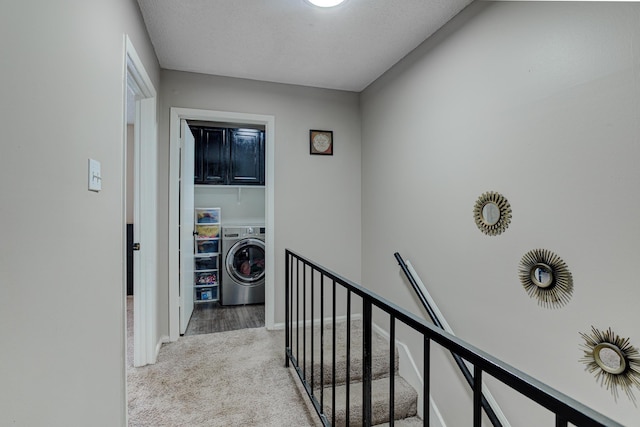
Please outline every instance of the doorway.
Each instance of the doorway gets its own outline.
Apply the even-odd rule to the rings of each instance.
[[[125,316],[132,315],[131,331],[127,327],[125,347],[129,353],[130,343],[133,347],[130,355],[133,367],[156,363],[156,291],[157,251],[156,233],[157,229],[157,199],[156,194],[157,176],[156,105],[156,91],[138,55],[127,35],[124,39],[126,72],[125,78],[124,139],[125,143],[123,164],[131,163],[131,177],[125,166],[123,173],[124,218],[128,217],[129,205],[133,205],[130,211],[130,220],[133,224],[133,245],[132,264],[133,290],[132,307],[127,307],[130,298],[125,295],[125,308],[131,308],[132,313],[125,310]],[[133,139],[132,157],[127,151],[126,141]],[[127,265],[128,247],[123,247],[123,265]],[[124,242],[127,242],[127,220],[123,225]],[[127,283],[127,268],[123,274],[123,291]],[[128,341],[132,332],[133,338]]]
[[[196,269],[192,272],[181,267],[182,277],[181,300],[185,302],[183,290],[189,297],[195,294],[193,312],[188,305],[181,306],[181,333],[186,335],[217,332],[265,326],[264,304],[265,296],[265,146],[270,143],[265,137],[265,125],[185,120],[186,131],[195,137],[194,150],[189,151],[184,137],[182,150],[183,156],[182,171],[189,171],[189,178],[181,181],[181,206],[182,224],[190,241],[186,246],[189,253],[181,253],[182,266],[194,264]],[[191,231],[195,213],[195,236]],[[188,327],[184,322],[187,313]]]
[[[275,120],[274,116],[179,108],[171,108],[170,131],[170,151],[169,226],[169,318],[170,340],[175,341],[180,337],[180,257],[179,253],[180,245],[180,238],[179,227],[181,215],[180,208],[180,134],[181,120],[228,123],[251,124],[264,126],[267,143],[265,153],[265,238],[266,256],[265,263],[266,267],[265,288],[264,323],[268,329],[274,328],[274,317],[275,295],[274,287],[275,277],[274,220],[274,194]]]

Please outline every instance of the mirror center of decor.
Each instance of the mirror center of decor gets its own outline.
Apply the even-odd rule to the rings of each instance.
[[[485,204],[482,210],[482,214],[483,220],[487,225],[495,225],[500,219],[501,214],[498,205],[492,202],[490,202]]]
[[[553,271],[550,266],[542,263],[537,263],[539,264],[535,264],[531,270],[531,279],[535,285],[542,288],[546,288],[552,285],[554,280]]]
[[[594,357],[597,364],[605,371],[614,374],[619,374],[625,371],[627,365],[624,357],[620,349],[616,346],[610,343],[599,343],[594,349]]]

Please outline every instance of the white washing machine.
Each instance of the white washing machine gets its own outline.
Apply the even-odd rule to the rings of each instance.
[[[221,305],[235,305],[264,303],[265,299],[265,247],[264,242],[265,226],[224,226],[222,230],[222,258],[223,264],[221,282]]]

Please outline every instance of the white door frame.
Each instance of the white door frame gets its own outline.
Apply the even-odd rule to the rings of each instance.
[[[265,242],[266,252],[265,303],[265,325],[267,329],[274,329],[275,307],[275,278],[274,211],[275,117],[270,115],[263,115],[184,108],[171,108],[170,129],[169,178],[169,322],[170,341],[176,341],[179,337],[179,244],[178,222],[179,214],[179,136],[181,119],[220,122],[264,125],[266,137],[265,210],[265,221],[266,229]]]
[[[156,91],[129,37],[125,34],[125,124],[124,128],[126,142],[126,103],[127,90],[131,90],[135,97],[134,154],[134,174],[138,189],[134,191],[134,229],[139,230],[134,234],[139,235],[140,251],[134,252],[134,340],[133,365],[138,366],[155,363],[158,349],[156,342],[157,328],[156,324],[157,244],[157,140]],[[123,204],[126,210],[126,166],[123,171],[124,195],[125,200]],[[124,268],[123,288],[126,289],[126,267]],[[126,266],[126,248],[123,248],[124,265]],[[126,223],[122,226],[126,234]],[[126,146],[124,164],[126,165]]]

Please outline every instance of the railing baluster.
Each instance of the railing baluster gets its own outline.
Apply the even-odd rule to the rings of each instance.
[[[424,336],[423,355],[423,375],[424,379],[423,388],[423,427],[430,427],[430,359],[431,361],[430,352],[430,345],[431,341],[429,337]]]
[[[314,335],[315,335],[314,330],[314,304],[315,306],[314,299],[315,296],[314,291],[314,276],[315,276],[313,267],[311,265],[311,289],[310,287],[311,295],[311,313],[310,320],[311,326],[310,324],[311,338],[311,366],[310,364],[311,370],[311,389],[313,394],[314,386],[314,340],[315,342]]]
[[[302,324],[303,332],[303,344],[302,342],[303,350],[303,355],[302,359],[303,363],[303,377],[307,380],[306,373],[307,360],[306,353],[306,343],[307,345],[306,336],[306,327],[307,323],[306,308],[307,304],[306,293],[306,277],[307,267],[306,263],[303,263],[303,272],[302,276],[303,284],[302,283],[303,291],[303,297],[302,295],[303,303],[303,326]]]
[[[474,427],[481,427],[482,421],[482,371],[480,367],[474,364],[474,374],[473,397],[473,411]]]
[[[300,259],[297,259],[296,264],[296,358],[299,365],[300,357],[299,359],[300,341],[300,321],[299,312],[300,300],[299,302],[300,296]]]
[[[349,425],[350,413],[350,389],[351,375],[350,371],[351,351],[351,292],[347,290],[347,306],[346,335],[346,368],[345,397],[346,403],[345,418],[347,425]]]
[[[389,361],[390,369],[389,377],[390,381],[389,386],[389,393],[390,397],[389,404],[389,421],[390,427],[394,427],[395,413],[395,316],[390,315],[390,357]]]
[[[324,274],[321,274],[320,279],[320,298],[321,296],[320,305],[320,406],[324,408],[324,296],[325,298],[324,289]]]
[[[372,426],[372,404],[371,400],[372,396],[372,372],[371,368],[372,360],[372,305],[370,300],[364,300],[363,303],[363,383],[363,426]]]
[[[286,351],[290,349],[290,323],[289,319],[290,301],[290,261],[291,255],[287,253],[285,256],[285,269],[286,273],[285,278],[285,343],[285,367],[289,368],[290,364],[289,358]]]
[[[568,423],[566,419],[563,418],[560,414],[556,414],[556,421],[555,426],[558,427],[568,427]]]
[[[333,307],[332,318],[332,329],[333,333],[332,340],[332,425],[335,425],[336,411],[336,345],[336,282],[337,281],[333,280],[333,293],[332,297],[333,299],[332,303]]]

